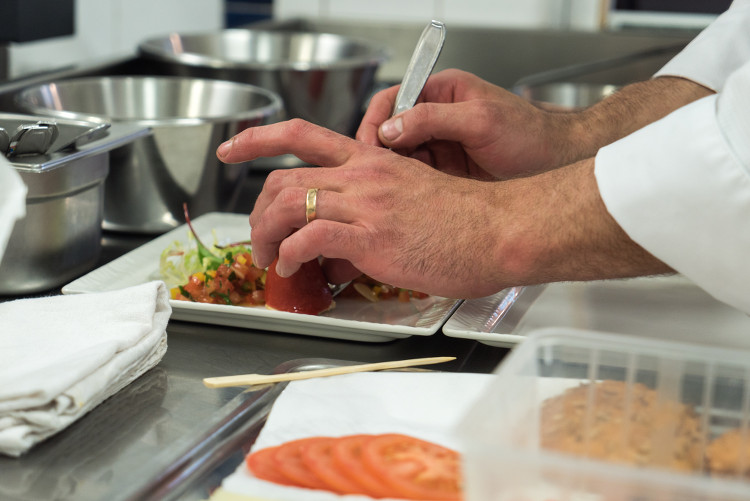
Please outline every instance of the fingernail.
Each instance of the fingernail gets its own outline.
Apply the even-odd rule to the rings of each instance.
[[[277,261],[276,268],[276,272],[280,277],[284,278],[288,278],[292,273],[287,273],[287,270],[278,262]]]
[[[403,121],[401,117],[396,117],[398,118],[388,120],[381,125],[381,132],[384,138],[388,140],[392,141],[396,139],[400,136],[403,131]]]
[[[217,155],[221,158],[223,158],[227,156],[231,150],[234,139],[234,138],[231,139],[223,143],[218,147],[217,151]]]

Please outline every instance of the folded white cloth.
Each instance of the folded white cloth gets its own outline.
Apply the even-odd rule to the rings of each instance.
[[[4,157],[0,156],[0,262],[1,260],[9,238],[17,220],[25,216],[25,202],[27,189],[18,173],[14,170],[10,164]]]
[[[171,311],[168,290],[163,282],[155,281],[120,290],[102,293],[17,300],[0,304],[0,421],[0,453],[18,457],[37,443],[65,428],[158,363],[166,351],[166,328]]]

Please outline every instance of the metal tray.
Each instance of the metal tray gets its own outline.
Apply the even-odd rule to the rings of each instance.
[[[207,500],[211,492],[220,486],[222,480],[233,472],[242,461],[257,438],[275,401],[289,383],[279,383],[246,390],[238,395],[217,412],[209,423],[202,423],[197,427],[198,433],[190,434],[163,451],[156,460],[157,465],[170,461],[170,466],[163,471],[144,477],[148,479],[142,486],[126,494],[122,499],[147,501],[192,500]],[[287,373],[360,364],[360,362],[318,358],[309,358],[288,361],[277,366],[273,373]],[[399,371],[428,371],[431,369],[407,368]]]
[[[487,297],[464,301],[442,327],[443,333],[447,336],[475,340],[491,346],[511,348],[523,340],[524,336],[517,334],[516,329],[525,314],[544,290],[547,285],[523,286],[509,288]]]

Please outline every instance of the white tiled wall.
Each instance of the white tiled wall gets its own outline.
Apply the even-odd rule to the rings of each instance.
[[[76,0],[76,30],[75,35],[13,45],[10,49],[9,77],[14,78],[29,74],[58,68],[77,63],[108,59],[135,53],[139,42],[149,37],[161,35],[174,31],[188,32],[217,30],[224,26],[224,0]]]
[[[438,19],[450,24],[505,27],[596,30],[600,28],[600,14],[609,4],[609,0],[274,0],[274,18],[281,19],[300,17],[344,20],[349,19],[357,20],[419,22],[429,19]]]

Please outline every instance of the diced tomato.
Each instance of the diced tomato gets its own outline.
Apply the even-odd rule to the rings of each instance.
[[[252,258],[250,252],[240,252],[233,257],[228,253],[223,264],[218,265],[215,269],[196,273],[190,276],[187,283],[176,291],[172,296],[175,299],[215,304],[255,306],[263,305],[265,295],[256,293],[260,290],[262,292],[265,270],[256,268],[252,265]]]
[[[193,301],[200,302],[213,302],[206,292],[205,287],[205,275],[201,274],[195,274],[190,277],[187,284],[183,287]]]
[[[262,290],[256,290],[244,296],[242,301],[236,304],[240,306],[257,306],[265,304],[265,292]]]
[[[380,288],[378,294],[381,299],[389,299],[398,296],[398,289],[390,285],[384,284]]]
[[[447,500],[454,501],[462,499],[462,481],[459,454],[453,450],[409,436],[398,434],[388,434],[374,437],[364,442],[362,449],[362,458],[366,468],[384,483],[393,489],[398,497],[409,499]]]

